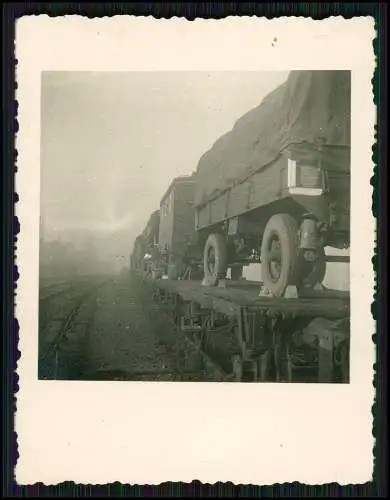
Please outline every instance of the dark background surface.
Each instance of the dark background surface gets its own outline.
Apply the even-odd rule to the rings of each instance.
[[[255,497],[263,495],[286,496],[366,496],[385,497],[387,492],[388,449],[387,442],[387,310],[387,282],[387,173],[386,169],[387,149],[387,5],[383,3],[347,4],[333,3],[301,4],[295,3],[263,4],[219,2],[215,3],[162,4],[138,3],[106,5],[108,4],[44,3],[7,3],[2,5],[3,37],[3,120],[2,205],[2,280],[2,315],[1,319],[3,383],[2,400],[2,494],[9,497],[30,496],[80,496],[94,494],[98,496],[151,496],[232,496]],[[91,17],[118,14],[153,15],[157,18],[161,17],[184,16],[191,20],[196,17],[213,18],[223,18],[229,15],[254,15],[272,17],[291,15],[308,16],[319,19],[335,15],[342,15],[347,18],[354,16],[370,15],[375,17],[378,38],[374,43],[379,67],[374,80],[375,101],[379,109],[378,143],[373,152],[377,166],[374,179],[375,190],[372,209],[379,221],[377,252],[374,264],[378,273],[376,301],[373,305],[373,313],[377,320],[378,327],[376,338],[378,355],[375,384],[377,388],[376,404],[373,410],[375,417],[374,433],[377,439],[374,482],[356,486],[352,485],[342,488],[335,484],[313,487],[296,484],[259,487],[227,484],[205,485],[196,482],[186,485],[179,483],[167,483],[158,487],[142,486],[125,487],[117,483],[104,487],[79,486],[69,483],[56,487],[45,487],[39,484],[27,487],[19,487],[14,483],[13,469],[17,459],[16,437],[13,431],[14,393],[17,389],[17,377],[15,372],[17,356],[18,328],[13,314],[14,284],[17,279],[17,271],[13,265],[13,248],[18,226],[13,214],[14,192],[14,135],[17,131],[16,115],[17,109],[14,99],[14,22],[19,16],[33,14],[47,14],[51,15],[80,14]]]

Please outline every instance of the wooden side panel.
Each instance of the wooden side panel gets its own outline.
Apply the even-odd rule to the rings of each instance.
[[[230,195],[227,214],[228,218],[236,216],[246,212],[249,208],[248,203],[250,183],[246,181],[232,188]]]
[[[175,186],[174,193],[173,222],[172,250],[175,254],[175,261],[179,262],[186,249],[186,243],[188,238],[193,236],[195,232],[195,217],[193,205],[194,189],[194,183],[179,183]]]
[[[235,186],[207,204],[197,209],[198,217],[198,229],[204,228],[214,224],[220,223],[229,218],[244,214],[249,211],[264,206],[281,198],[284,189],[286,185],[287,167],[287,160],[281,156],[272,165],[255,174],[245,181]]]
[[[197,212],[198,225],[197,229],[200,229],[209,226],[208,207],[208,205],[203,205],[202,207],[198,207],[196,208]]]
[[[227,201],[231,191],[227,191],[227,192],[223,194],[215,200],[210,204],[210,222],[212,223],[216,221],[222,221],[226,219],[226,206],[229,201]]]
[[[283,188],[287,185],[287,160],[281,156],[274,164],[255,174],[251,178],[252,182],[249,205],[251,210],[275,201],[281,197]]]

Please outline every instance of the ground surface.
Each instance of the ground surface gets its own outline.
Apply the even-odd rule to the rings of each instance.
[[[134,380],[203,380],[210,377],[201,367],[199,356],[186,343],[180,334],[176,332],[171,322],[152,306],[150,295],[141,281],[125,274],[111,281],[97,292],[95,312],[89,330],[88,336],[86,378],[112,378],[112,376]]]
[[[197,350],[187,342],[184,335],[173,323],[173,314],[164,314],[164,302],[153,301],[150,285],[137,276],[125,273],[113,278],[94,276],[41,284],[40,297],[39,370],[39,379],[165,381],[217,381],[223,379],[207,357],[202,358]],[[207,343],[208,351],[213,351],[211,355],[224,369],[228,375],[232,371],[231,356],[236,353],[236,344],[229,346],[226,330],[221,332],[217,329]],[[248,289],[237,290],[232,286],[227,290],[213,289],[206,294],[217,295],[248,294]],[[294,381],[318,381],[315,366],[310,368],[313,373],[313,379],[307,370],[303,373],[294,375]],[[175,282],[172,286],[191,290],[196,284]],[[331,317],[335,311],[330,312],[327,300],[317,301]],[[224,366],[221,356],[229,362],[229,366]],[[254,302],[260,300],[255,293]]]
[[[93,292],[83,304],[73,319],[63,339],[60,343],[56,362],[53,355],[51,363],[42,363],[41,374],[44,370],[52,372],[44,374],[39,378],[53,378],[53,370],[57,374],[56,378],[98,380],[156,380],[171,381],[175,380],[190,381],[213,380],[213,375],[204,370],[199,355],[186,343],[184,338],[175,330],[171,322],[152,305],[150,295],[142,281],[132,278],[127,273],[107,281]],[[65,315],[60,317],[56,314],[52,329],[64,322]],[[61,367],[57,371],[53,368],[56,363]],[[61,302],[60,295],[55,302]],[[51,337],[55,338],[56,333],[51,333]]]

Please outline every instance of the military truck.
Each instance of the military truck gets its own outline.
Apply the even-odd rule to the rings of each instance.
[[[183,175],[173,179],[160,201],[159,247],[164,269],[166,274],[173,278],[183,277],[186,273],[187,269],[192,257],[192,250],[194,239],[197,235],[195,230],[193,201],[194,197],[195,179],[194,175]]]
[[[351,77],[349,71],[292,71],[285,82],[265,98],[258,107],[250,111],[237,121],[232,130],[223,136],[201,158],[197,167],[194,201],[195,225],[203,250],[205,282],[214,287],[226,275],[228,267],[236,269],[235,265],[244,265],[251,262],[261,262],[263,283],[272,296],[283,296],[289,285],[311,288],[322,282],[326,269],[325,247],[348,248],[350,239],[350,119]]]
[[[145,256],[148,255],[154,256],[156,253],[156,249],[158,246],[158,241],[160,217],[160,212],[156,209],[150,216],[141,234],[137,236],[133,246],[133,250],[130,256],[130,269],[140,271],[145,270]]]
[[[130,269],[136,271],[138,271],[142,269],[143,265],[143,261],[145,254],[145,245],[142,238],[142,235],[138,235],[136,239],[133,246],[133,250],[131,254],[130,255]]]

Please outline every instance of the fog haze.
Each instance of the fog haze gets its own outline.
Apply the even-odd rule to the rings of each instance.
[[[44,72],[42,76],[41,213],[43,224],[43,235],[46,240],[61,238],[77,241],[89,234],[96,242],[100,259],[126,263],[135,237],[141,232],[151,212],[157,209],[161,198],[173,178],[194,172],[200,158],[222,134],[230,130],[238,118],[261,102],[266,95],[287,78],[289,72],[220,72],[216,73],[194,72],[134,72],[130,73]]]

